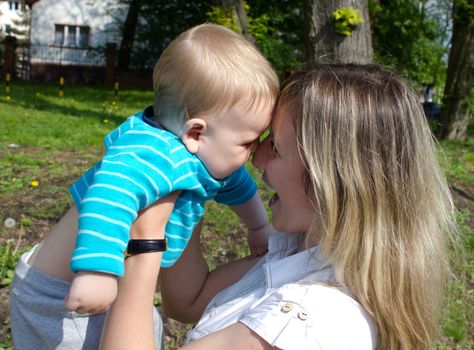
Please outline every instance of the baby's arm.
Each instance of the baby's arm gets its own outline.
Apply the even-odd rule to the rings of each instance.
[[[129,239],[130,228],[137,215],[137,211],[147,207],[160,196],[166,196],[171,190],[170,184],[173,179],[163,174],[173,174],[169,169],[171,165],[160,159],[152,152],[139,148],[132,153],[128,152],[121,154],[107,154],[95,171],[93,180],[81,201],[79,220],[79,229],[75,249],[72,255],[71,268],[77,274],[73,280],[70,291],[65,302],[66,309],[83,313],[95,313],[105,311],[115,299],[117,292],[117,278],[124,275],[124,251]],[[154,169],[160,174],[147,175]]]
[[[248,228],[248,243],[252,256],[260,256],[266,253],[268,246],[268,236],[275,231],[269,221],[268,216],[262,202],[260,196],[257,191],[252,198],[246,202],[238,205],[231,206],[231,208],[242,220]]]
[[[79,271],[73,281],[65,303],[66,310],[75,311],[79,313],[98,313],[106,311],[115,300],[118,292],[117,285],[119,282],[117,276],[110,274],[91,271]],[[180,192],[176,191],[140,212],[140,220],[137,219],[132,226],[131,233],[133,239],[163,239],[165,232],[165,228],[174,206],[174,204]],[[161,253],[159,259],[161,262]]]

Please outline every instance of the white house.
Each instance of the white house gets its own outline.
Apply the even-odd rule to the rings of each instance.
[[[30,5],[35,1],[18,0],[16,1],[0,1],[0,33],[2,37],[9,35],[15,35],[19,41],[27,39],[29,29]]]
[[[104,55],[93,54],[93,48],[104,48],[107,42],[119,44],[120,38],[120,24],[126,16],[127,5],[120,4],[118,0],[39,0],[32,6],[30,42],[31,46],[30,59],[32,64],[39,63],[54,63],[76,65],[104,65]]]

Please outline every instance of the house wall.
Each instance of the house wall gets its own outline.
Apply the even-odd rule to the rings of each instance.
[[[120,23],[123,23],[128,7],[115,0],[40,0],[32,6],[30,45],[29,49],[31,73],[31,80],[48,81],[57,81],[60,77],[64,77],[65,81],[70,84],[80,83],[84,84],[103,83],[105,75],[105,47],[107,43],[114,43],[119,44],[120,38]],[[73,41],[69,40],[69,35],[70,26],[74,30]],[[57,26],[62,27],[62,37],[59,41]],[[86,35],[82,36],[81,30],[86,28]]]
[[[89,47],[103,47],[108,42],[113,42],[118,44],[120,39],[119,32],[119,22],[125,18],[126,14],[126,6],[118,4],[118,1],[108,0],[40,0],[32,6],[31,31],[31,36],[30,40],[32,45],[53,45],[55,38],[55,24],[81,26],[87,26],[90,28],[89,35]]]
[[[22,40],[26,38],[28,32],[28,28],[27,24],[22,24],[21,21],[28,16],[30,9],[22,0],[15,1],[0,1],[0,32],[3,37],[12,33],[7,29],[14,30],[25,33],[23,35],[15,34],[18,40]],[[12,9],[9,7],[12,6]]]

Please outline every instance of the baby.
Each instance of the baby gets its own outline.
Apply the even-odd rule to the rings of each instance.
[[[131,117],[105,137],[106,155],[71,186],[71,192],[79,211],[79,225],[76,243],[71,260],[71,268],[75,275],[65,302],[67,310],[83,313],[95,313],[105,311],[115,299],[117,291],[117,278],[124,275],[124,255],[129,239],[130,227],[140,211],[172,192],[181,191],[165,230],[167,249],[163,255],[162,267],[170,267],[176,262],[185,248],[195,226],[203,217],[205,202],[210,199],[229,205],[241,218],[248,227],[248,241],[251,252],[255,255],[265,254],[267,246],[267,237],[272,229],[253,180],[244,165],[255,148],[262,133],[270,123],[272,107],[278,90],[278,80],[270,65],[257,49],[240,35],[222,26],[203,24],[184,32],[167,47],[156,64],[153,75],[154,91],[154,105]]]

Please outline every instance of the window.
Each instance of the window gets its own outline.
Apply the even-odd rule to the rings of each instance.
[[[56,24],[55,27],[55,34],[54,45],[63,46],[64,42],[64,34],[65,26]]]
[[[78,46],[76,44],[76,27],[74,26],[67,26],[67,46],[72,47]]]
[[[82,26],[66,25],[55,24],[55,30],[54,45],[72,47],[76,47],[87,48],[89,45],[89,39],[90,27],[86,26]]]
[[[20,5],[19,2],[20,1],[9,1],[9,9],[12,10],[18,10]]]
[[[82,27],[79,27],[79,47],[88,47],[89,43],[89,27],[84,26],[80,26]]]

